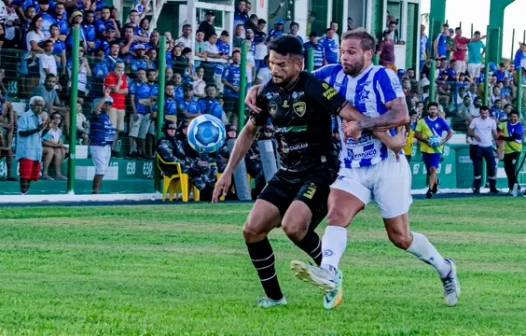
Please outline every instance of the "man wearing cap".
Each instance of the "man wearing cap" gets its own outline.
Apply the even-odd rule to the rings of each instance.
[[[274,28],[270,30],[270,31],[267,38],[267,42],[269,42],[273,40],[282,35],[283,35],[284,21],[283,19],[278,19],[280,18],[276,19],[274,24]]]
[[[209,10],[208,10],[205,15],[205,21],[201,22],[199,26],[198,31],[200,31],[204,33],[204,41],[208,41],[208,40],[213,33],[215,33],[216,30],[214,26],[215,13],[213,11]]]
[[[92,160],[95,167],[95,174],[93,182],[93,194],[97,194],[99,193],[102,180],[111,159],[111,147],[116,137],[116,131],[110,120],[108,113],[112,109],[113,100],[110,89],[105,89],[103,97],[99,99],[93,110],[93,116],[90,122],[90,131],[89,135],[90,141],[90,148]]]

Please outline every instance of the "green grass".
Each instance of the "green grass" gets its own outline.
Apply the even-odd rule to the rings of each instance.
[[[349,232],[349,244],[341,265],[345,275],[345,293],[343,303],[333,311],[323,310],[321,293],[315,288],[294,279],[289,267],[291,259],[309,260],[278,229],[270,235],[276,255],[279,278],[290,305],[268,310],[257,308],[254,301],[263,293],[247,255],[241,232],[242,225],[250,208],[247,204],[77,207],[28,207],[0,208],[0,331],[7,335],[375,335],[526,335],[526,280],[524,199],[483,198],[446,200],[416,201],[411,212],[413,230],[425,233],[444,255],[452,257],[457,261],[462,290],[459,306],[444,307],[441,284],[434,270],[407,253],[393,247],[388,241],[376,208],[372,206],[357,218]]]

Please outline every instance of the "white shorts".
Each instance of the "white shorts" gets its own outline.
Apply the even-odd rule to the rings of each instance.
[[[408,212],[412,202],[411,189],[411,183],[412,177],[409,165],[404,155],[401,155],[398,162],[394,154],[390,153],[388,158],[381,162],[373,166],[349,169],[347,168],[340,168],[337,180],[332,184],[331,188],[339,189],[356,197],[366,205],[374,198],[381,212],[382,218],[388,219],[397,217]]]
[[[141,139],[145,139],[151,123],[150,114],[138,114],[138,118],[139,117],[136,122],[133,117],[133,116],[130,117],[129,128],[129,136],[132,137]]]
[[[455,63],[455,70],[458,76],[459,75],[462,73],[465,73],[467,70],[467,65],[466,61],[461,61],[457,60]]]
[[[110,144],[105,146],[90,146],[92,160],[95,167],[95,175],[104,175],[109,165],[111,157],[111,148]]]
[[[482,64],[478,63],[469,63],[467,67],[468,67],[468,71],[470,74],[473,80],[475,80],[479,78],[481,73],[481,68]]]

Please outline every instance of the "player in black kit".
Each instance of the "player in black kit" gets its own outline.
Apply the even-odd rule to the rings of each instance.
[[[241,132],[236,142],[226,169],[216,184],[213,197],[214,202],[228,191],[234,169],[250,148],[259,127],[266,125],[270,117],[274,126],[282,166],[259,195],[244,225],[243,232],[249,254],[267,296],[258,300],[259,306],[267,308],[287,303],[280,288],[274,265],[275,259],[267,234],[280,224],[286,234],[297,246],[310,255],[317,265],[321,264],[322,254],[320,239],[314,230],[327,214],[327,200],[331,185],[337,176],[339,166],[337,145],[334,140],[331,127],[331,117],[338,114],[346,120],[357,120],[362,117],[336,90],[307,72],[302,72],[303,65],[302,46],[296,38],[291,36],[282,36],[268,44],[272,81],[261,86],[258,92],[258,106],[262,112],[251,112],[250,119]]]

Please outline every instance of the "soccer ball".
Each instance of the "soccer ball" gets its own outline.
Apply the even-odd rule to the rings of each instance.
[[[438,147],[440,145],[441,139],[441,138],[435,135],[432,135],[428,140],[431,146],[434,147]]]
[[[202,115],[193,119],[188,126],[187,137],[189,145],[198,153],[211,153],[215,152],[221,148],[225,141],[226,135],[225,127],[219,119],[210,115]]]

